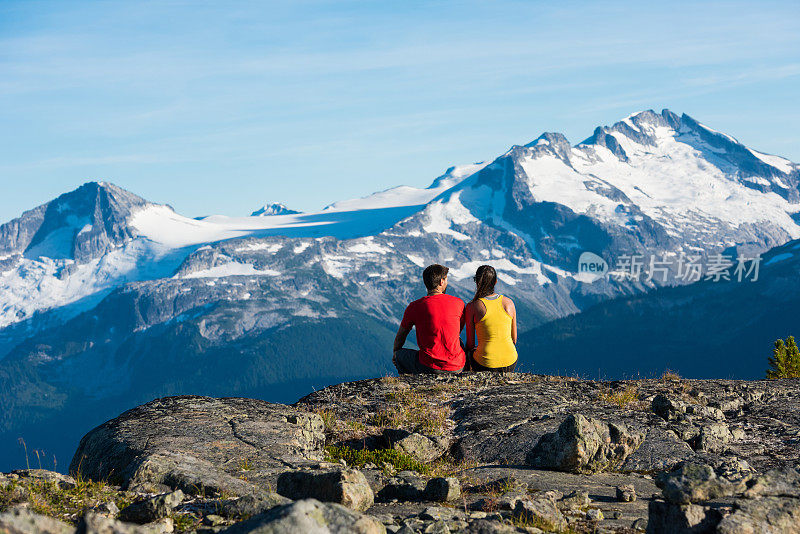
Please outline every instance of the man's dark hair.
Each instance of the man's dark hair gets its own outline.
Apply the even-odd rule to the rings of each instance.
[[[434,264],[425,268],[423,272],[423,280],[426,288],[430,291],[436,288],[447,275],[449,270],[447,267],[438,264]]]

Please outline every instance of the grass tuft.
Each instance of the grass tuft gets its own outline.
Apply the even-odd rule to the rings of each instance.
[[[326,460],[336,462],[342,459],[346,462],[348,466],[361,467],[371,463],[382,469],[385,463],[389,465],[394,469],[398,471],[413,471],[422,474],[428,474],[432,470],[429,466],[417,460],[405,453],[392,449],[379,449],[375,450],[359,449],[343,446],[325,446]]]
[[[601,389],[599,396],[600,400],[608,404],[612,404],[622,408],[638,402],[639,398],[639,388],[633,385],[629,385],[621,390],[613,390],[606,388]]]

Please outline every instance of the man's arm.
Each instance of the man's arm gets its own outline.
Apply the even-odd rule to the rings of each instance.
[[[466,306],[465,312],[466,320],[466,350],[469,351],[473,350],[475,347],[475,338],[474,319],[472,311],[472,302]]]
[[[411,330],[410,328],[405,328],[401,325],[399,328],[395,338],[393,348],[393,353],[401,349],[406,341],[407,337]]]

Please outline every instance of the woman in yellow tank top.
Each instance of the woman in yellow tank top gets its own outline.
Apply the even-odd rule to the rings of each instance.
[[[466,307],[467,353],[471,371],[514,372],[518,356],[515,345],[517,340],[517,327],[515,306],[511,300],[494,292],[497,277],[495,269],[487,264],[478,268],[474,279],[476,283],[475,297]]]

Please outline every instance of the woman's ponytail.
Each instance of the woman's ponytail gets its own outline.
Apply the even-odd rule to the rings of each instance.
[[[493,294],[497,279],[496,271],[491,265],[483,265],[478,267],[474,280],[476,284],[476,291],[473,300],[474,301],[487,296]]]

